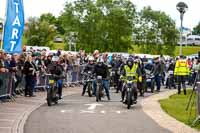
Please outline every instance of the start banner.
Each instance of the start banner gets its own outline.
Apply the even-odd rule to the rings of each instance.
[[[22,51],[22,41],[24,26],[24,13],[23,0],[7,0],[7,4],[6,19],[4,27],[3,44],[3,49],[8,53],[21,53]]]

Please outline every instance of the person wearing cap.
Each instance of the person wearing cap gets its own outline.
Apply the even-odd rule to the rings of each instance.
[[[159,57],[155,57],[157,58],[154,58],[154,63],[153,68],[151,72],[151,75],[152,73],[155,77],[155,80],[157,88],[157,92],[159,92],[161,87],[161,80],[162,72],[162,68],[161,64],[159,60]]]
[[[181,92],[181,85],[182,83],[182,87],[184,91],[184,95],[186,95],[186,87],[185,83],[186,79],[189,74],[190,70],[189,72],[189,65],[186,59],[183,58],[185,57],[181,55],[179,59],[177,60],[175,65],[174,74],[177,78],[178,82],[178,94],[182,93]]]
[[[118,55],[117,54],[116,58],[113,59],[111,64],[112,68],[112,72],[113,70],[115,72],[114,77],[114,81],[116,89],[116,93],[118,93],[119,92],[121,88],[119,87],[121,86],[120,79],[120,67],[122,64],[123,63],[120,56]]]

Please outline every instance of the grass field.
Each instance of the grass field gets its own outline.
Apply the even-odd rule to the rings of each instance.
[[[186,46],[188,47],[184,46],[183,49],[183,55],[188,55],[195,54],[199,53],[197,52],[200,51],[200,46]],[[54,43],[52,49],[59,49],[59,48],[64,50],[65,44],[63,43]],[[140,53],[139,47],[135,46],[133,46],[134,50],[134,52],[129,51],[129,53]],[[178,46],[176,46],[175,52],[175,56],[178,56],[179,55],[179,51],[180,47]],[[24,38],[23,39],[23,43],[24,45],[27,40]]]
[[[65,44],[63,43],[54,43],[53,48],[54,49],[60,49],[64,50]]]
[[[200,51],[200,46],[184,46],[182,47],[183,53],[183,55],[188,55],[195,54],[199,53],[197,52]],[[175,56],[177,56],[179,55],[180,47],[179,46],[176,46],[175,53],[174,52]],[[138,46],[133,46],[134,50],[134,53],[140,53],[140,50]],[[131,53],[133,52],[128,51]]]
[[[199,50],[200,52],[200,46],[186,46],[188,47],[184,46],[183,49],[183,54],[186,55],[197,54],[198,52]],[[176,48],[175,55],[179,55],[179,52],[180,48],[178,45]]]
[[[177,94],[169,97],[169,99],[161,100],[160,103],[163,110],[171,116],[180,121],[190,126],[192,125],[192,123],[196,117],[196,107],[195,103],[190,112],[190,108],[189,111],[186,111],[186,107],[188,102],[189,97],[192,91],[190,89],[188,92],[187,90],[187,94],[186,96],[182,94],[180,95]],[[200,122],[199,125],[195,126],[196,129],[200,130]]]

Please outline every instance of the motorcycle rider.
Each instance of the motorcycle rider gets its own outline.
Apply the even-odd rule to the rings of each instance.
[[[143,61],[140,59],[137,60],[138,66],[140,69],[141,74],[142,78],[142,82],[139,82],[138,80],[138,87],[140,94],[140,96],[144,96],[145,86],[146,77],[146,73]]]
[[[137,63],[134,63],[134,61],[132,57],[129,57],[128,61],[127,59],[127,62],[122,71],[122,76],[120,77],[121,79],[125,78],[126,80],[126,77],[132,77],[134,82],[133,83],[133,87],[132,85],[134,92],[133,90],[134,102],[136,105],[137,101],[138,92],[137,87],[137,81],[139,80],[141,83],[142,79],[141,72],[139,67]],[[121,102],[124,102],[124,99],[126,90],[126,86],[125,85],[122,89],[122,98]]]
[[[120,67],[122,64],[123,63],[121,59],[120,55],[117,55],[115,61],[114,59],[112,63],[111,66],[112,64],[112,69],[115,73],[114,77],[114,81],[116,85],[117,89],[116,87],[116,93],[118,93],[120,89],[120,80],[119,82],[120,76],[120,72],[119,74]]]
[[[99,76],[101,76],[103,81],[103,87],[105,90],[108,100],[112,100],[110,98],[109,85],[108,81],[109,71],[108,67],[105,63],[104,65],[104,61],[102,57],[99,57],[97,61],[97,64],[95,64],[93,73],[94,73],[96,77]],[[94,92],[93,92],[96,96],[96,89],[97,85],[95,81],[94,88]]]
[[[94,71],[94,65],[95,67],[94,58],[93,56],[89,56],[88,59],[88,63],[85,67],[84,71],[84,75],[86,75],[84,79],[86,80],[87,78],[87,74],[89,71],[92,72]],[[84,82],[82,94],[82,96],[84,96],[87,86],[87,84],[88,83]]]
[[[55,77],[55,79],[58,85],[58,91],[59,99],[62,99],[62,91],[63,83],[62,79],[64,78],[64,73],[63,75],[64,69],[62,65],[62,60],[61,56],[60,58],[57,56],[53,56],[52,58],[52,62],[49,62],[48,67],[47,65],[47,69],[49,73],[54,75]]]

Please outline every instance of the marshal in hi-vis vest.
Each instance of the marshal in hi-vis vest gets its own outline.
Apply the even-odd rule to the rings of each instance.
[[[138,78],[137,70],[138,66],[137,64],[133,64],[133,67],[131,68],[126,65],[125,68],[126,77],[135,77],[135,80],[139,79]]]
[[[178,60],[176,63],[174,73],[174,75],[179,76],[185,76],[189,75],[189,65],[187,61],[185,60]]]

